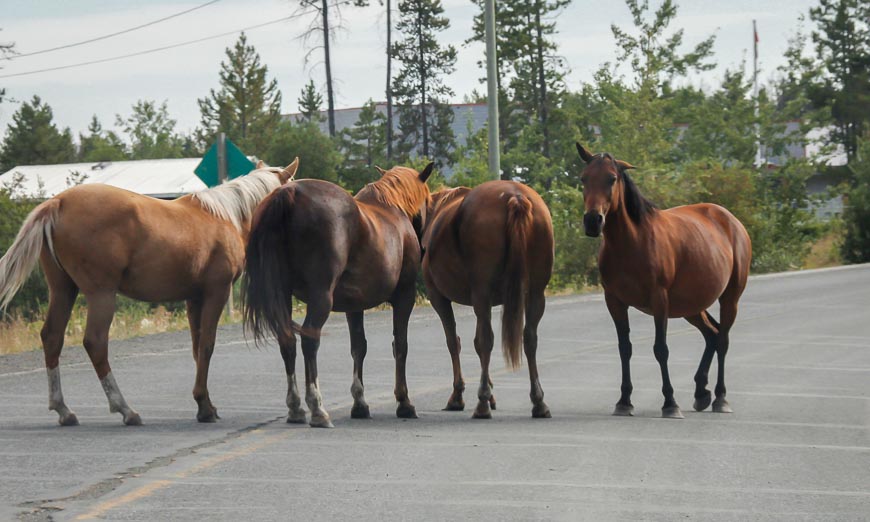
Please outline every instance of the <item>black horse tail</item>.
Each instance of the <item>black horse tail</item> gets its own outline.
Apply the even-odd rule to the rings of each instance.
[[[523,194],[517,194],[510,197],[507,203],[507,257],[504,275],[503,291],[502,334],[502,347],[506,362],[515,370],[521,365],[526,294],[528,285],[527,254],[527,243],[532,225],[532,203]]]
[[[292,342],[296,333],[301,333],[301,328],[291,319],[292,307],[293,279],[290,264],[294,244],[289,232],[295,203],[295,188],[292,184],[279,187],[263,200],[254,213],[246,251],[246,268],[242,283],[242,298],[245,329],[252,332],[258,345],[271,332],[281,344]]]

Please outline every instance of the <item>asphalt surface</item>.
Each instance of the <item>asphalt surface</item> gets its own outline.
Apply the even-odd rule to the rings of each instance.
[[[285,376],[277,348],[248,346],[238,326],[220,329],[210,380],[211,396],[222,418],[214,425],[197,424],[191,392],[195,372],[186,331],[111,343],[112,369],[130,405],[142,415],[143,427],[123,427],[119,414],[110,414],[99,383],[81,347],[67,347],[60,362],[66,403],[77,413],[82,426],[61,429],[47,406],[47,385],[40,352],[0,358],[0,520],[274,520],[278,519],[431,520],[870,520],[870,265],[863,266],[752,278],[742,302],[727,361],[727,382],[733,415],[692,411],[693,376],[702,351],[702,337],[686,322],[672,319],[669,330],[671,376],[685,420],[661,419],[660,373],[652,353],[652,319],[632,312],[633,365],[635,418],[609,416],[619,393],[620,373],[615,334],[601,295],[551,297],[540,329],[540,376],[553,419],[531,419],[527,371],[507,372],[499,354],[493,361],[497,407],[492,420],[471,420],[480,367],[472,344],[474,321],[470,308],[457,308],[467,387],[465,412],[441,412],[451,389],[451,370],[440,324],[432,309],[419,307],[412,316],[408,370],[410,392],[421,418],[401,421],[394,416],[390,313],[367,314],[366,393],[374,419],[349,419],[352,360],[343,315],[331,317],[320,349],[319,368],[324,401],[337,427],[331,431],[284,423]]]

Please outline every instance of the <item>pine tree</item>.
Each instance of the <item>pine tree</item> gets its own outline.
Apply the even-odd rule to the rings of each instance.
[[[440,164],[449,163],[454,144],[454,138],[451,126],[453,117],[452,110],[446,104],[446,98],[454,94],[452,90],[444,81],[444,77],[454,71],[456,60],[456,50],[452,45],[442,46],[436,41],[436,34],[449,28],[449,20],[442,15],[444,11],[440,0],[402,0],[399,4],[399,19],[397,27],[402,36],[401,40],[392,45],[392,57],[401,63],[401,68],[393,83],[393,90],[399,105],[399,115],[400,145],[407,154],[418,147],[424,157],[431,158]]]
[[[320,121],[320,112],[323,101],[323,96],[317,92],[313,79],[303,88],[297,101],[301,114],[305,117],[307,121]]]
[[[551,156],[551,131],[550,114],[559,104],[565,89],[564,85],[565,67],[564,60],[556,54],[557,47],[552,37],[556,32],[555,15],[569,4],[571,0],[532,0],[524,2],[500,3],[496,11],[498,68],[499,72],[499,106],[504,117],[500,119],[500,133],[507,140],[506,148],[510,149],[516,144],[512,139],[531,117],[536,120],[542,137],[541,152],[546,158]],[[485,42],[484,5],[483,0],[475,0],[481,11],[474,17],[472,41]],[[482,60],[478,65],[486,67]]]
[[[13,114],[13,121],[8,125],[0,153],[0,172],[4,172],[18,165],[56,164],[74,161],[76,153],[69,128],[59,130],[53,121],[53,110],[36,95],[30,102],[24,102],[18,111]]]
[[[810,19],[817,24],[817,29],[811,33],[817,56],[827,73],[816,105],[829,108],[836,127],[831,136],[832,142],[842,144],[850,160],[855,159],[858,148],[858,140],[862,135],[870,117],[870,24],[870,3],[865,0],[820,0],[817,7],[810,9]]]
[[[226,50],[227,61],[221,62],[220,83],[220,90],[216,91],[212,89],[207,97],[198,100],[201,116],[201,128],[197,134],[202,146],[207,146],[214,142],[218,133],[223,132],[244,151],[249,154],[262,154],[269,146],[272,133],[280,121],[281,94],[278,88],[276,80],[267,81],[268,67],[261,64],[260,57],[253,46],[248,45],[246,36],[243,32],[233,47]]]
[[[122,139],[115,133],[111,131],[104,131],[102,125],[95,114],[88,126],[89,135],[79,134],[79,160],[84,162],[101,161],[119,161],[127,158],[126,148]]]
[[[116,114],[116,125],[124,130],[131,144],[130,155],[132,159],[149,159],[178,158],[182,156],[182,143],[178,135],[174,132],[176,120],[170,118],[166,100],[158,107],[155,101],[139,100],[133,105],[131,114],[126,119]]]
[[[378,111],[375,103],[370,98],[363,107],[356,122],[352,128],[344,130],[340,136],[340,149],[345,158],[343,166],[339,173],[340,182],[346,188],[355,192],[367,183],[374,181],[378,176],[375,166],[386,166],[386,120],[384,115]]]

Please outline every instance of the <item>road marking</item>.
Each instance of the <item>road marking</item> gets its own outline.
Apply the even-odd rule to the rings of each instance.
[[[198,463],[186,469],[173,474],[170,479],[156,480],[139,487],[119,497],[98,503],[88,511],[76,517],[75,520],[91,520],[101,516],[112,509],[149,497],[154,493],[170,486],[182,479],[188,478],[194,474],[222,463],[229,461],[251,454],[283,439],[288,438],[295,433],[291,430],[283,430],[278,433],[264,438],[233,451],[210,456]],[[262,435],[265,432],[261,429],[256,429],[243,435],[242,438],[248,438]]]

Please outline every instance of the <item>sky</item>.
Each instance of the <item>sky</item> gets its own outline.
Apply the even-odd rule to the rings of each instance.
[[[239,35],[233,34],[200,43],[122,60],[0,80],[12,100],[0,104],[0,132],[4,133],[21,101],[38,95],[52,107],[57,125],[71,128],[74,133],[84,132],[93,114],[109,129],[114,127],[116,115],[126,116],[137,99],[165,100],[179,131],[193,131],[200,119],[196,101],[218,87],[219,64]],[[682,0],[672,30],[683,28],[686,51],[711,34],[717,35],[714,49],[717,69],[687,78],[687,82],[709,89],[717,85],[725,69],[740,67],[743,61],[752,68],[752,19],[758,23],[760,80],[771,81],[802,15],[816,0]],[[0,42],[13,43],[22,54],[86,40],[136,26],[203,4],[205,0],[176,1],[106,0],[39,0],[0,0]],[[0,76],[117,56],[224,33],[284,18],[299,12],[299,0],[222,0],[190,13],[133,32],[69,49],[0,61]],[[368,8],[341,7],[341,25],[332,44],[333,75],[336,92],[336,108],[358,107],[370,98],[377,101],[385,99],[385,11],[376,0]],[[555,18],[558,34],[554,37],[569,69],[567,88],[576,90],[603,63],[616,61],[616,49],[610,24],[631,28],[630,13],[622,0],[575,0]],[[322,58],[318,37],[306,43],[302,37],[315,17],[304,13],[298,17],[247,32],[249,43],[254,45],[283,93],[282,113],[298,112],[298,94],[310,78],[325,94],[325,74]],[[441,0],[452,26],[438,36],[441,43],[454,45],[458,51],[456,70],[448,80],[456,95],[452,101],[459,102],[474,89],[485,92],[477,62],[484,57],[483,45],[463,43],[471,34],[472,19],[477,9],[470,0]],[[649,0],[654,8],[662,2]]]

